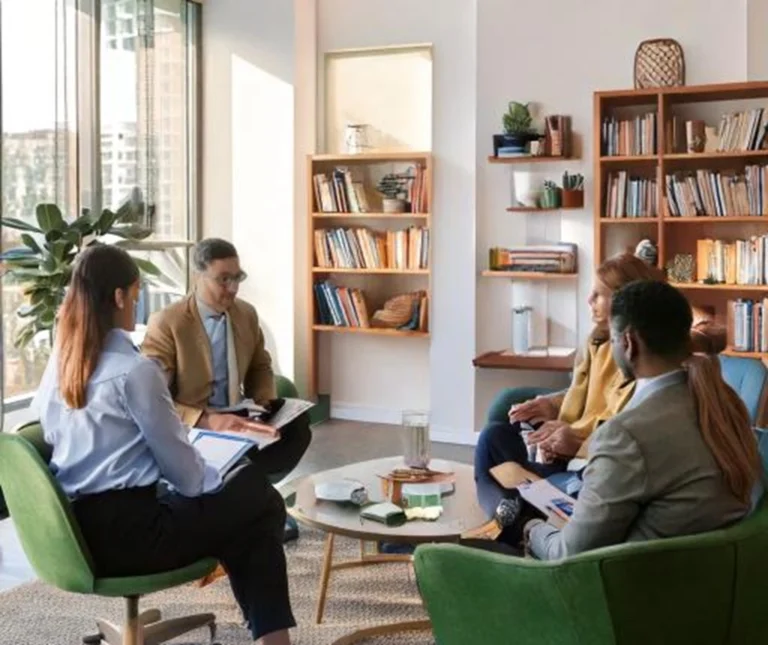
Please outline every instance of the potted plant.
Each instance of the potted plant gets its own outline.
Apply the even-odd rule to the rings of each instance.
[[[407,191],[406,186],[406,178],[396,174],[389,173],[383,176],[380,180],[377,186],[378,192],[382,194],[382,210],[386,213],[400,213],[405,212]]]
[[[140,250],[140,241],[152,235],[152,230],[139,224],[145,213],[144,204],[134,195],[114,212],[107,209],[97,216],[85,208],[82,215],[70,221],[66,220],[56,204],[40,203],[35,209],[36,224],[13,218],[1,218],[2,226],[21,231],[21,245],[6,251],[0,255],[6,274],[11,281],[22,286],[26,302],[16,311],[18,317],[27,321],[16,333],[14,345],[20,348],[26,346],[38,333],[46,331],[53,336],[57,311],[62,302],[71,277],[73,263],[81,250],[95,244],[116,244],[132,250]],[[158,268],[150,261],[140,258],[134,258],[143,275],[154,279],[162,277]]]
[[[530,112],[529,105],[514,101],[509,101],[507,111],[502,118],[504,134],[494,136],[494,155],[499,156],[521,156],[527,154],[527,146],[530,141],[537,139],[541,136],[532,129],[532,117]]]

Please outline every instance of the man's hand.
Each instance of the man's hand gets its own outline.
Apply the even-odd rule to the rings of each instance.
[[[199,425],[217,432],[222,431],[239,432],[248,431],[260,433],[272,437],[277,436],[278,431],[269,425],[260,423],[241,416],[226,413],[206,412],[200,419]]]
[[[546,438],[540,441],[541,448],[546,457],[568,459],[574,457],[578,452],[584,440],[573,430],[569,424],[558,421],[544,424],[541,429],[552,424],[553,429]],[[529,436],[529,442],[533,436],[533,434]]]
[[[556,419],[559,412],[558,408],[548,396],[538,396],[537,397],[524,403],[511,406],[508,414],[510,422],[522,422],[537,423]]]

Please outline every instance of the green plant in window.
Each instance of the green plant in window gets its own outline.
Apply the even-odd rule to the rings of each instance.
[[[152,229],[140,224],[146,214],[152,215],[136,193],[115,211],[107,209],[97,216],[85,209],[80,216],[70,221],[65,218],[57,205],[48,203],[38,204],[35,211],[37,225],[15,218],[0,218],[2,226],[21,231],[21,245],[6,251],[0,255],[7,276],[13,283],[21,285],[26,302],[16,310],[16,315],[28,322],[18,329],[14,341],[15,347],[24,347],[40,332],[47,331],[53,336],[57,311],[63,300],[71,278],[73,263],[83,249],[96,244],[115,244],[134,250],[140,248],[140,241],[152,235]],[[134,257],[142,275],[152,281],[162,280],[161,272],[151,261]]]

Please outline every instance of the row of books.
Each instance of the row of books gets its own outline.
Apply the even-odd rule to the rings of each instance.
[[[750,110],[722,115],[718,127],[718,140],[716,149],[718,152],[731,151],[760,150],[763,144],[768,126],[768,114],[764,114],[764,108],[756,108]]]
[[[732,349],[741,352],[768,352],[768,307],[768,297],[757,301],[745,299],[728,302],[732,334]]]
[[[429,265],[430,232],[428,228],[411,226],[407,229],[395,231],[372,231],[366,227],[319,229],[314,230],[315,266],[319,268],[377,269],[394,269],[409,270],[426,269]]]
[[[550,273],[575,273],[577,268],[577,246],[572,243],[561,243],[546,245],[536,245],[508,248],[494,247],[489,250],[489,265],[491,270],[502,271],[524,271]]]
[[[606,194],[604,216],[611,218],[640,217],[655,217],[658,212],[658,196],[656,180],[642,177],[631,177],[627,171],[622,171],[615,173],[609,173],[606,183]]]
[[[618,156],[649,155],[656,154],[657,148],[657,137],[656,112],[643,115],[639,115],[633,118],[624,120],[618,120],[614,117],[605,118],[602,123],[601,138],[601,156]]]
[[[342,167],[337,167],[329,173],[318,173],[313,176],[314,212],[355,213],[364,213],[371,212],[364,180],[359,170]],[[426,172],[423,164],[415,164],[409,168],[407,172],[398,176],[401,180],[406,201],[410,204],[410,213],[427,213],[429,197],[427,193]]]
[[[695,216],[699,215],[726,216],[768,215],[768,166],[751,165],[746,167],[744,173],[703,170],[687,173],[676,173],[665,176],[665,185],[668,208],[670,216]]]
[[[709,238],[697,240],[696,244],[697,258],[696,269],[698,281],[712,281],[725,284],[754,285],[768,284],[768,235],[752,236],[745,240],[727,241]]]
[[[425,291],[421,290],[398,295],[391,298],[379,309],[369,316],[369,309],[364,292],[360,289],[343,286],[337,286],[326,280],[314,284],[313,286],[317,308],[317,320],[319,324],[340,327],[369,328],[374,327],[396,329],[404,331],[412,330],[427,331],[428,319],[428,297]]]

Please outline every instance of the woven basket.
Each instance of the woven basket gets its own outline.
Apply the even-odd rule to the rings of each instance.
[[[683,50],[681,46],[676,40],[667,38],[643,40],[636,49],[634,63],[634,88],[644,88],[678,86],[685,85],[685,63]]]

